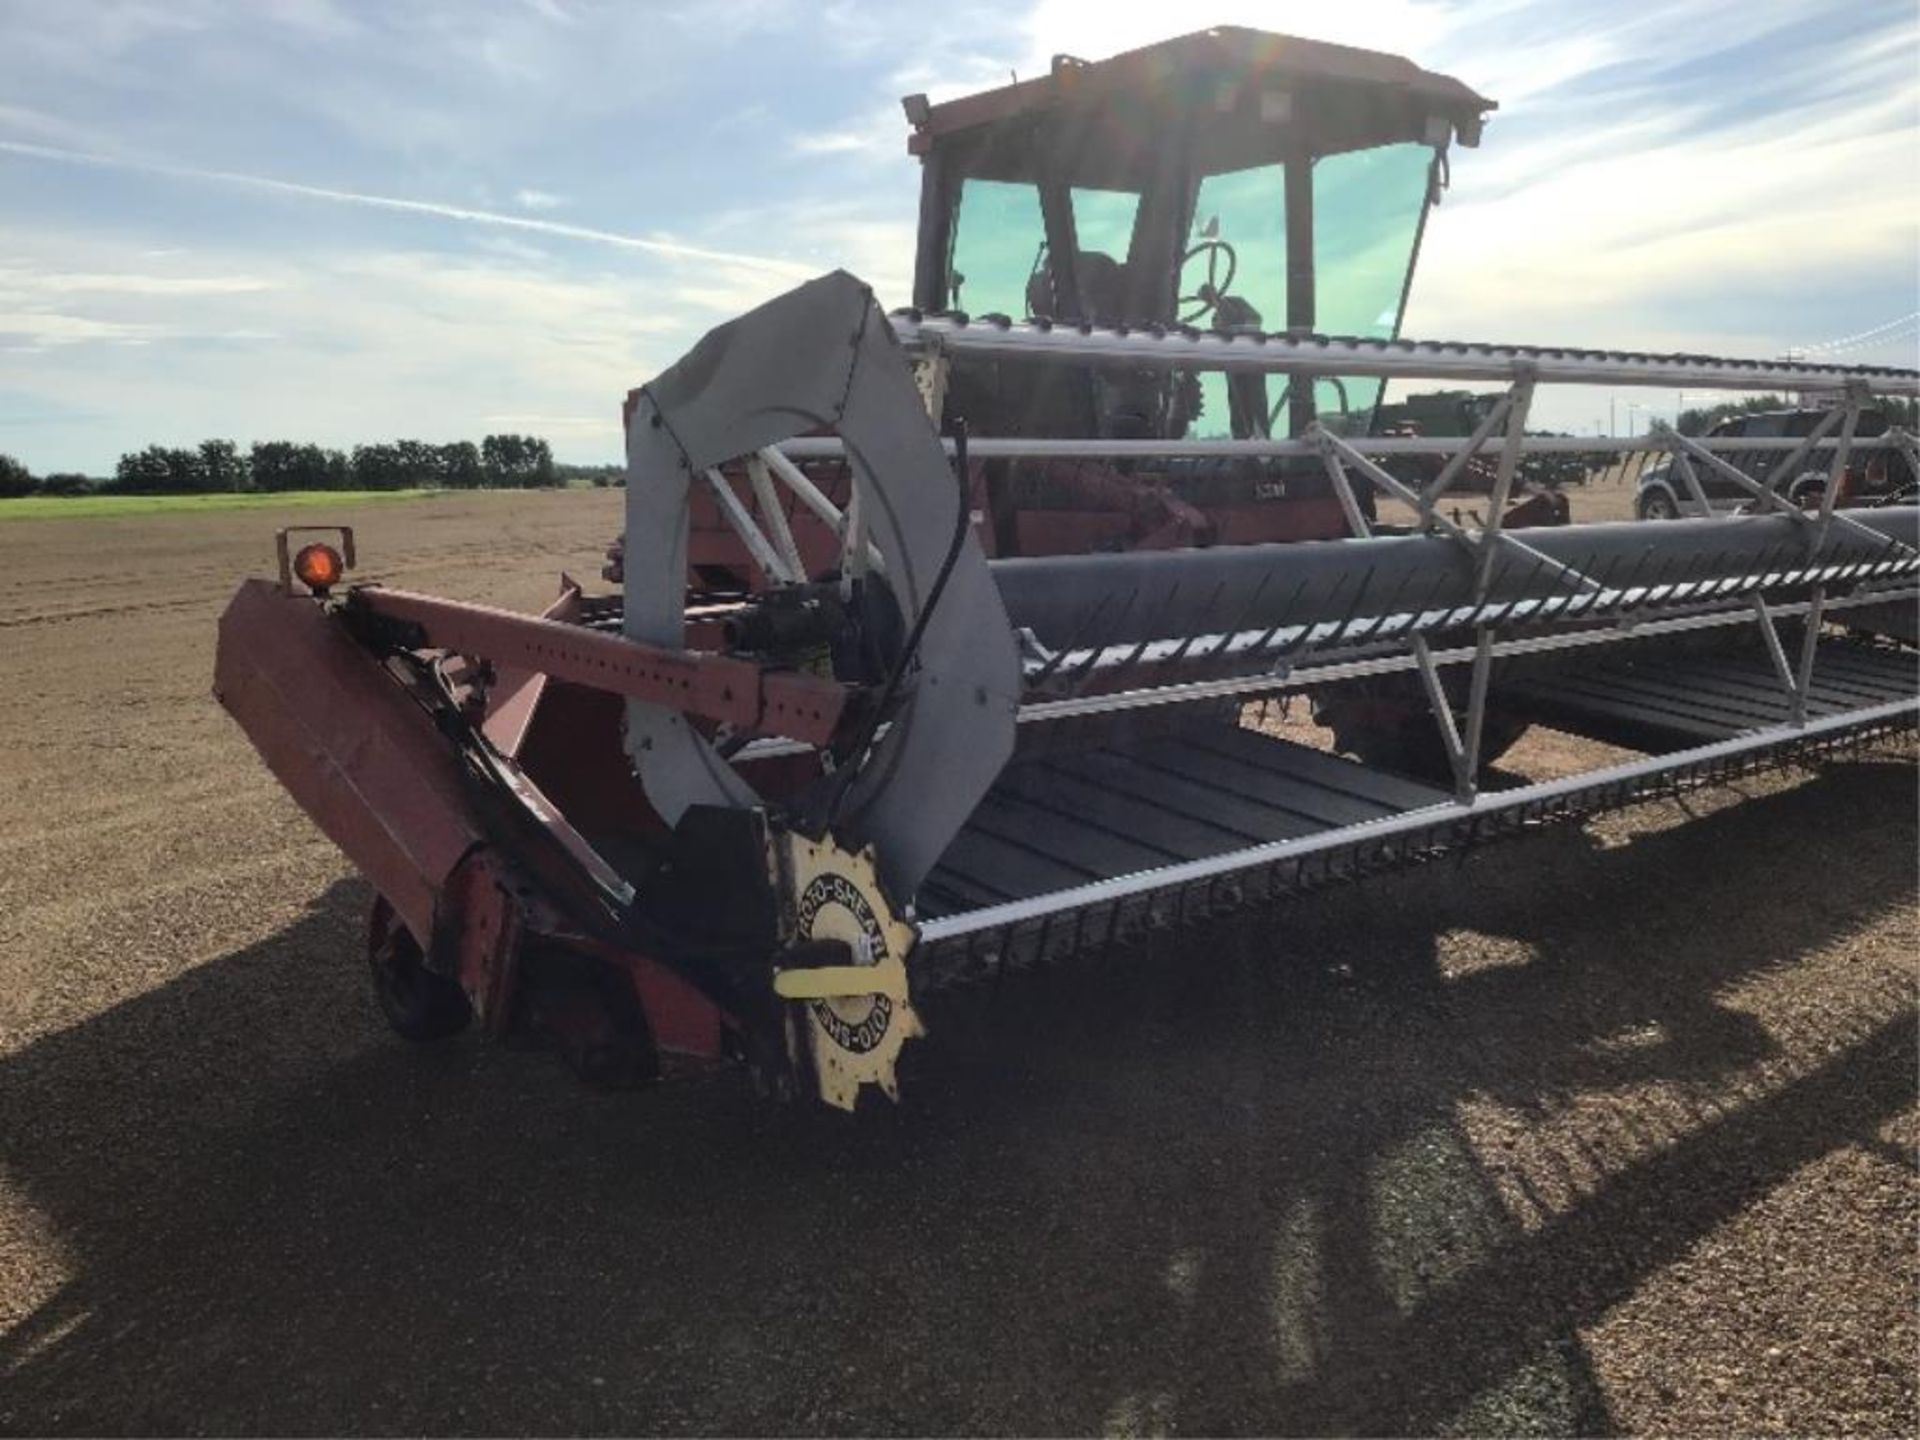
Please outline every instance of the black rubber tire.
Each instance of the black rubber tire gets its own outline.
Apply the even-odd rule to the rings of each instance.
[[[1639,519],[1661,521],[1679,519],[1678,505],[1670,493],[1662,489],[1648,489],[1640,493],[1636,500],[1636,513]]]
[[[1801,510],[1817,509],[1821,504],[1827,482],[1826,476],[1817,474],[1805,474],[1796,478],[1787,489],[1788,502]]]
[[[368,958],[376,1002],[393,1031],[413,1043],[427,1043],[447,1039],[464,1031],[472,1021],[471,1005],[457,981],[426,968],[421,948],[383,900],[376,900],[369,926]]]

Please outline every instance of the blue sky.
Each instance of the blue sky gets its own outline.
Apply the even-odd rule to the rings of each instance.
[[[203,438],[450,439],[510,428],[547,434],[562,459],[616,460],[619,400],[713,324],[819,270],[845,266],[904,301],[918,181],[896,99],[922,89],[940,98],[1042,71],[1056,50],[1095,58],[1204,24],[1238,23],[1393,51],[1461,78],[1502,103],[1480,150],[1455,152],[1452,190],[1431,224],[1405,327],[1409,335],[1767,354],[1826,344],[1829,359],[1914,364],[1920,281],[1920,9],[1909,0],[1795,0],[1653,4],[1630,0],[1227,0],[1188,9],[1088,0],[996,0],[959,6],[735,0],[719,5],[558,0],[0,0],[0,447],[38,470],[108,471],[122,449]],[[1541,421],[1590,429],[1606,397],[1551,401]],[[1624,396],[1671,412],[1678,396]]]

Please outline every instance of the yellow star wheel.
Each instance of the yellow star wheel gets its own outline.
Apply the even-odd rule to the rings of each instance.
[[[878,884],[871,849],[854,855],[825,839],[817,842],[789,833],[784,858],[790,898],[792,943],[831,941],[846,943],[853,963],[841,966],[777,970],[774,991],[794,1003],[788,1042],[796,1066],[812,1059],[822,1101],[852,1111],[863,1087],[872,1083],[897,1100],[896,1062],[905,1042],[925,1032],[909,1001],[905,959],[915,937],[912,927],[894,914]]]

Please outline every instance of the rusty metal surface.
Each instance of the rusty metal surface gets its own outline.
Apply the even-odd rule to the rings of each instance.
[[[354,602],[383,617],[418,625],[430,645],[621,695],[665,705],[734,726],[738,733],[779,735],[818,745],[832,738],[847,692],[834,682],[792,672],[768,672],[749,661],[705,653],[674,650],[547,619],[405,591],[369,586],[354,591]]]
[[[436,894],[468,851],[485,837],[464,793],[457,759],[429,719],[356,643],[310,599],[286,596],[269,581],[251,580],[242,584],[220,621],[213,692],[245,732],[269,768],[320,829],[349,856],[418,937],[432,934]]]
[[[478,848],[468,854],[449,877],[439,896],[427,959],[429,966],[458,979],[483,1027],[491,1034],[504,1034],[512,1017],[512,1004],[524,925],[524,911],[511,892],[511,881],[489,850]]]
[[[541,903],[538,875],[510,870],[506,858],[534,860],[478,808],[460,753],[420,704],[326,611],[303,596],[287,596],[266,580],[243,583],[221,619],[214,691],[283,786],[319,828],[345,853],[428,951],[433,967],[458,976],[484,1027],[497,1034],[511,1025],[523,945],[529,933],[548,933],[626,974],[661,1048],[702,1063],[718,1059],[723,1049],[722,1014],[698,989],[654,959],[576,934]],[[496,771],[505,798],[520,806],[574,862],[596,872],[604,867],[570,825],[509,762]],[[529,701],[529,724],[539,705],[537,695]]]
[[[496,664],[494,683],[488,687],[485,716],[480,727],[487,740],[504,756],[517,758],[534,714],[550,677],[541,671]],[[563,573],[560,593],[539,616],[558,623],[574,623],[581,612],[581,590],[577,583]]]

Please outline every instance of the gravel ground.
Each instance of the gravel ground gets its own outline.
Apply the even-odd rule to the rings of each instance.
[[[1231,1433],[1916,1432],[1917,1181],[1915,755],[1908,745],[1653,805],[945,1004],[907,1060],[903,1107],[848,1119],[759,1110],[733,1076],[619,1097],[584,1091],[548,1056],[463,1042],[420,1052],[388,1037],[363,989],[358,947],[367,891],[275,788],[207,693],[215,615],[240,574],[267,568],[271,515],[0,525],[0,1429],[16,1432],[994,1432]],[[593,576],[616,494],[444,498],[352,513],[370,569],[425,589],[534,605],[562,566]],[[1545,734],[1522,742],[1511,768],[1545,774],[1579,758],[1579,744]]]

